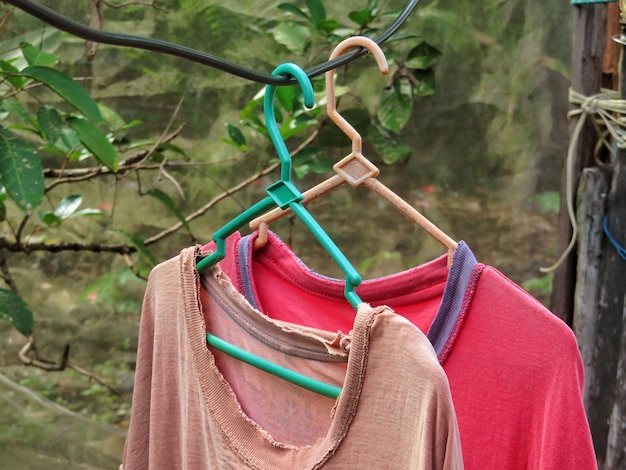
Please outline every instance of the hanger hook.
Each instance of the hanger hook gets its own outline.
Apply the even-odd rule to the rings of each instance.
[[[292,161],[281,134],[276,120],[274,106],[274,99],[277,87],[274,85],[267,85],[264,98],[264,114],[267,128],[281,163],[281,181],[291,181]],[[311,81],[302,68],[295,64],[291,63],[283,63],[276,68],[271,75],[284,75],[294,77],[300,86],[303,93],[304,101],[305,106],[310,110],[315,104],[315,99]]]
[[[349,136],[352,142],[352,149],[353,153],[361,153],[362,147],[362,138],[355,128],[346,121],[336,110],[336,103],[334,87],[335,75],[335,70],[331,68],[326,74],[326,89],[327,113],[331,120],[333,120],[342,131]],[[355,47],[361,47],[367,49],[373,54],[380,71],[384,76],[388,73],[389,69],[384,53],[378,44],[373,40],[363,36],[355,36],[346,39],[338,44],[332,52],[329,60],[333,60]]]

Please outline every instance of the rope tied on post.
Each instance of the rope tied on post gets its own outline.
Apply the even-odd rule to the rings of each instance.
[[[588,97],[571,89],[569,89],[569,102],[580,107],[568,112],[567,118],[579,117],[571,137],[566,158],[566,203],[568,214],[572,228],[572,234],[569,244],[556,263],[549,267],[539,269],[544,273],[552,273],[560,266],[575,246],[578,236],[574,203],[574,154],[583,129],[588,117],[592,117],[591,121],[598,135],[599,139],[594,151],[594,158],[599,167],[605,164],[598,159],[599,151],[603,146],[609,150],[612,159],[615,158],[614,145],[619,149],[626,149],[626,100],[620,98],[620,91],[610,90],[603,90],[599,93]]]

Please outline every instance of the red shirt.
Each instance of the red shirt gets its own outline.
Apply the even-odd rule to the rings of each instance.
[[[587,470],[597,468],[590,432],[582,401],[583,368],[575,337],[569,327],[533,298],[494,268],[478,263],[468,246],[461,241],[448,271],[445,255],[421,266],[397,274],[363,282],[356,290],[362,300],[374,306],[385,304],[407,318],[427,334],[448,377],[460,431],[465,468],[470,470],[563,469]],[[251,304],[272,318],[322,329],[349,331],[356,313],[343,297],[343,281],[319,275],[307,268],[285,244],[272,234],[266,247],[252,254],[251,245],[253,236],[241,238],[237,233],[228,239],[227,257],[219,264]],[[313,316],[302,306],[315,305],[317,314]]]

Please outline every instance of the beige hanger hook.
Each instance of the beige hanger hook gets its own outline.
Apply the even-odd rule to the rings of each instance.
[[[362,137],[354,127],[337,112],[334,84],[335,80],[335,68],[325,73],[327,110],[328,117],[352,140],[352,154],[358,158],[362,153]],[[343,180],[349,181],[355,187],[359,185],[368,177],[374,177],[378,175],[378,169],[367,162],[365,171],[353,166],[350,171],[341,172],[341,166],[335,168],[339,175],[328,184],[317,187],[317,191],[310,191],[304,194],[305,198],[303,203],[309,202],[343,183]],[[363,36],[353,36],[342,41],[333,50],[329,59],[332,60],[344,54],[355,47],[363,47],[372,53],[382,74],[387,74],[389,70],[388,64],[384,53],[378,44],[373,40]],[[288,212],[279,209],[275,209],[265,215],[252,221],[249,225],[252,230],[259,230],[253,245],[254,251],[266,245],[268,238],[268,224],[281,217]]]
[[[307,203],[346,183],[356,188],[365,186],[393,205],[397,210],[435,239],[447,249],[448,255],[448,265],[450,265],[457,246],[456,242],[431,222],[411,205],[393,192],[377,179],[379,171],[362,153],[362,139],[360,135],[336,110],[334,87],[334,71],[326,72],[327,104],[327,111],[329,116],[352,141],[352,152],[346,157],[334,165],[335,175],[314,187],[303,193],[304,197],[302,204]],[[382,73],[387,73],[388,69],[385,57],[382,51],[374,41],[363,37],[352,37],[339,44],[332,53],[331,59],[336,58],[350,49],[357,46],[364,47],[373,52]],[[254,243],[254,249],[262,248],[266,244],[268,237],[268,224],[284,216],[288,211],[277,208],[250,222],[249,226],[253,230],[258,230],[258,236]]]
[[[345,134],[349,136],[352,142],[352,151],[360,154],[362,151],[362,138],[355,128],[351,125],[337,112],[334,86],[335,84],[335,70],[332,69],[325,74],[326,86],[327,112],[329,117]],[[332,60],[343,55],[348,51],[356,47],[362,47],[368,50],[373,54],[378,66],[380,72],[384,75],[388,73],[389,69],[387,61],[383,51],[375,41],[363,36],[355,36],[346,39],[337,45],[331,54],[329,60]]]

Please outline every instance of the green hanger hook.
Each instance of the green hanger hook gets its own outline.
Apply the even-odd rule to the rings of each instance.
[[[214,233],[213,238],[217,249],[208,256],[197,263],[197,269],[201,272],[223,259],[226,254],[226,238],[254,219],[277,206],[283,209],[289,207],[298,216],[340,267],[346,276],[344,296],[355,309],[362,302],[354,290],[362,282],[362,278],[340,250],[312,216],[300,202],[304,197],[291,181],[292,167],[292,161],[281,134],[276,119],[274,105],[276,86],[267,84],[264,100],[264,114],[267,128],[281,163],[281,179],[266,188],[268,196],[251,207],[232,220]],[[290,75],[294,77],[302,89],[305,106],[312,108],[315,103],[312,85],[306,73],[298,66],[292,63],[285,63],[278,66],[272,73],[276,75]]]
[[[266,124],[270,137],[277,151],[281,164],[281,180],[286,181],[291,181],[292,161],[281,134],[276,121],[274,103],[275,94],[277,89],[276,85],[267,85],[264,98],[264,113]],[[304,101],[305,106],[310,110],[315,104],[314,94],[311,82],[305,72],[298,65],[291,63],[283,63],[276,68],[272,73],[274,75],[290,75],[294,77],[300,86],[303,93]]]

